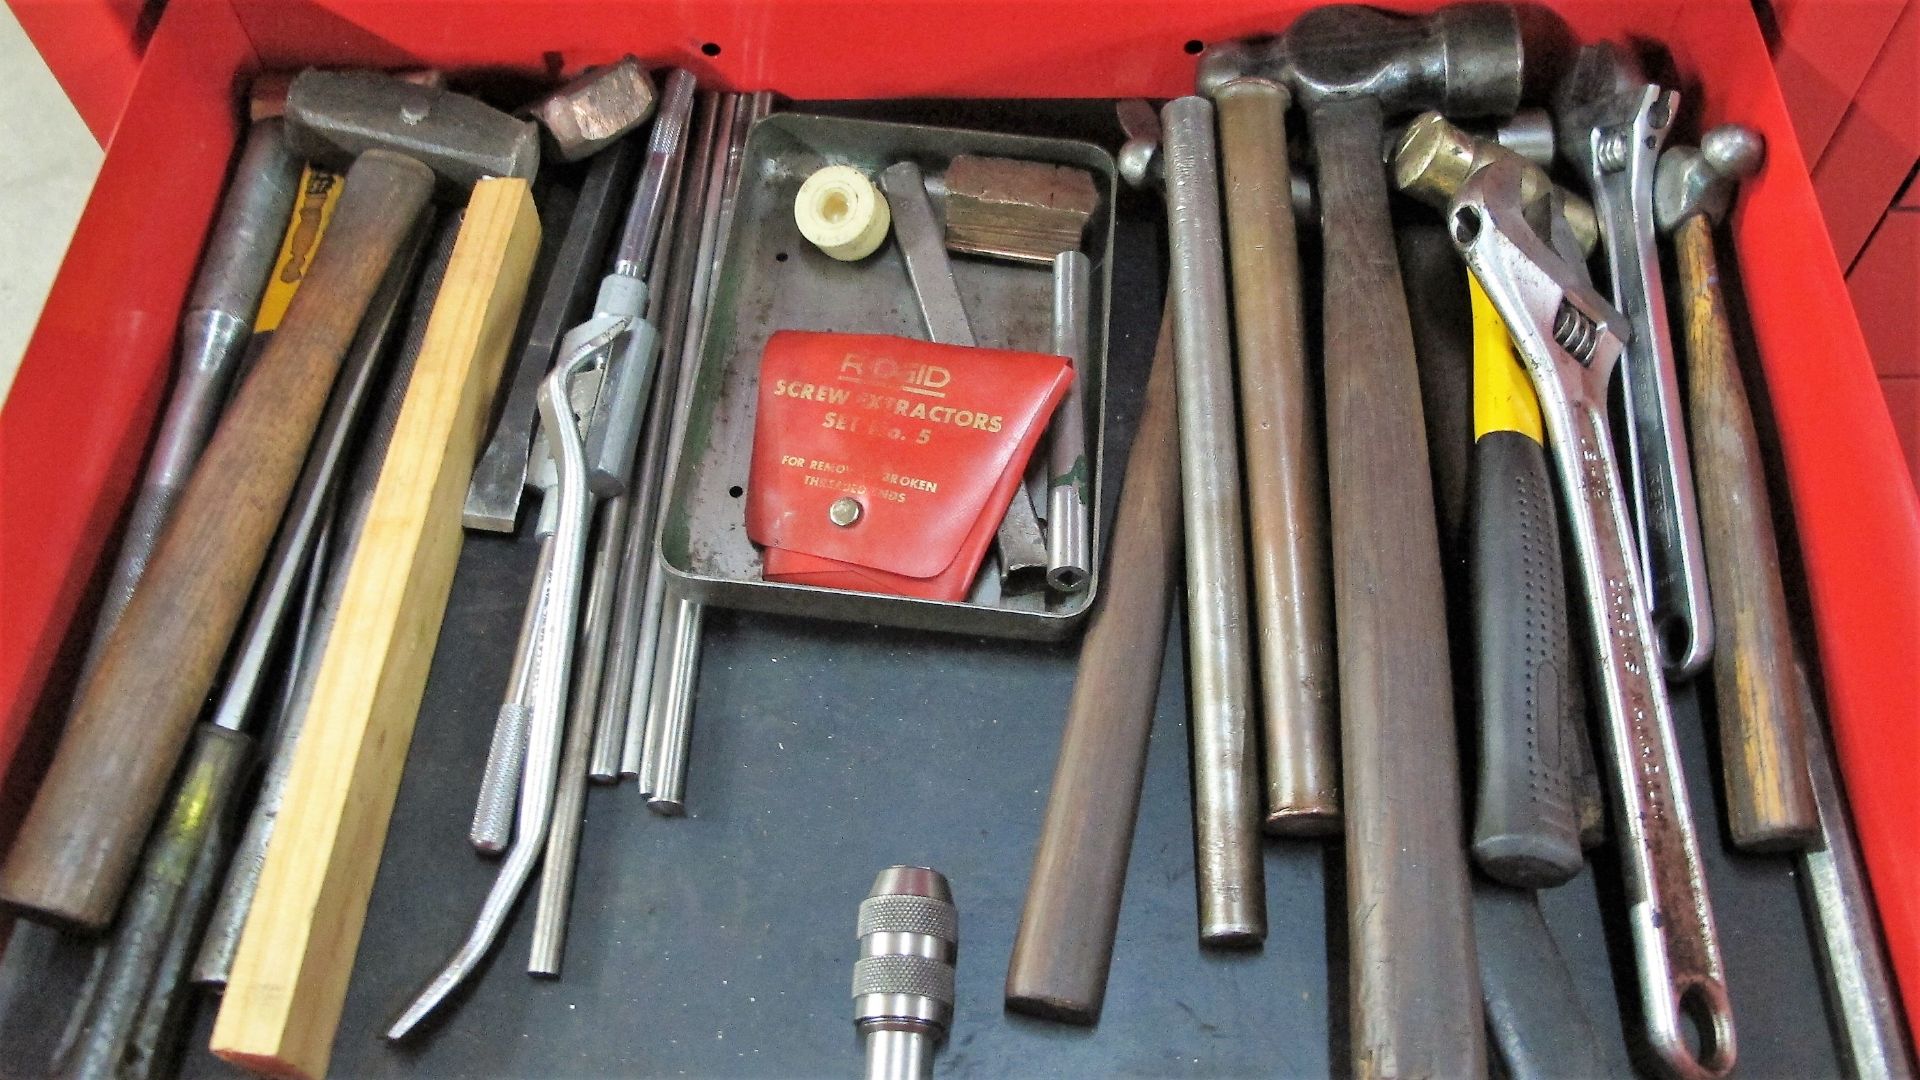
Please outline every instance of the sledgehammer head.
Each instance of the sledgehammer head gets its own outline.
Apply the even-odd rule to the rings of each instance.
[[[535,123],[518,120],[471,97],[377,73],[309,70],[295,77],[287,93],[286,116],[289,139],[295,151],[323,166],[343,168],[368,149],[386,149],[413,158],[435,171],[440,198],[460,201],[478,180],[489,177],[533,178],[539,164],[539,133]]]
[[[1465,3],[1448,6],[1424,18],[1397,15],[1358,5],[1336,5],[1312,10],[1297,19],[1276,44],[1297,96],[1308,107],[1320,102],[1366,96],[1379,99],[1384,117],[1430,107],[1454,117],[1505,115],[1517,109],[1524,88],[1523,37],[1515,8],[1501,3]]]

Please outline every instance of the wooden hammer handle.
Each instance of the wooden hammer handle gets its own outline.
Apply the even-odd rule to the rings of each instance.
[[[1160,686],[1171,589],[1178,578],[1181,506],[1171,315],[1164,314],[1143,410],[1129,457],[1100,602],[1084,640],[1054,778],[1005,986],[1008,1009],[1084,1025],[1096,1021],[1102,1004],[1138,807],[1149,734]]]
[[[58,751],[0,875],[0,900],[37,918],[96,931],[111,921],[195,720],[205,703],[285,507],[343,358],[370,299],[433,189],[433,171],[410,157],[370,150],[353,164],[323,245],[279,330],[221,420],[134,595],[77,699]]]
[[[1718,276],[1711,224],[1706,214],[1694,214],[1676,229],[1675,241],[1689,373],[1689,410],[1717,645],[1712,663],[1731,836],[1738,847],[1758,851],[1807,849],[1819,839],[1819,824],[1806,752],[1806,720],[1794,680],[1794,652],[1763,465],[1749,401],[1743,385]]]

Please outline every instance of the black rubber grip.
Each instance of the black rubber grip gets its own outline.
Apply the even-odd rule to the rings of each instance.
[[[1474,860],[1488,875],[1505,884],[1536,888],[1564,883],[1578,872],[1583,862],[1573,784],[1575,739],[1565,586],[1554,499],[1542,446],[1520,431],[1496,431],[1475,442],[1469,516],[1473,616],[1476,642],[1479,745],[1479,785],[1473,837]]]

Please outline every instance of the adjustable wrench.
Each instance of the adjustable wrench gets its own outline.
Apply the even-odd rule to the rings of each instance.
[[[1640,981],[1642,1010],[1651,1046],[1671,1074],[1688,1078],[1723,1076],[1735,1063],[1735,1035],[1709,900],[1663,681],[1610,436],[1606,410],[1609,379],[1629,333],[1627,321],[1585,282],[1584,267],[1563,257],[1536,234],[1522,214],[1522,164],[1507,160],[1491,164],[1462,184],[1450,208],[1450,229],[1457,247],[1506,323],[1540,400],[1575,539],[1597,683],[1601,689],[1623,841],[1621,862]],[[1690,1048],[1683,1026],[1690,1021],[1698,1035],[1698,1053]]]
[[[1555,113],[1560,128],[1558,143],[1589,181],[1606,252],[1614,303],[1632,327],[1624,336],[1623,386],[1627,410],[1627,441],[1633,478],[1642,596],[1660,635],[1655,641],[1665,668],[1677,677],[1690,677],[1704,668],[1714,643],[1702,536],[1655,237],[1652,191],[1657,159],[1679,104],[1679,94],[1646,81],[1629,55],[1605,42],[1584,48],[1559,91]]]

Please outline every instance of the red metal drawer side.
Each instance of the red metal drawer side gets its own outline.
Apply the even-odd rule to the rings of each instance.
[[[143,23],[144,0],[7,0],[17,20],[98,142],[105,145],[110,139],[137,80],[147,39],[147,26]]]

